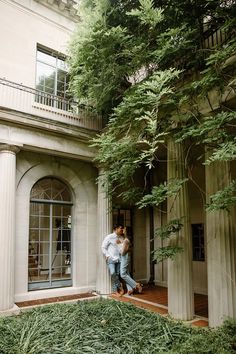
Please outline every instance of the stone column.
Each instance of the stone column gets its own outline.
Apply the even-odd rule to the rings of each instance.
[[[187,186],[185,182],[177,196],[169,198],[167,202],[168,217],[168,221],[175,219],[181,219],[183,226],[179,232],[171,237],[171,246],[179,246],[183,248],[183,252],[177,254],[174,260],[168,259],[168,310],[170,315],[176,319],[185,320],[190,320],[193,318],[194,310],[194,304],[192,278],[192,243],[189,216],[189,204]],[[167,172],[168,182],[174,179],[182,179],[186,178],[186,172],[184,164],[184,152],[182,144],[177,144],[171,138],[168,143],[168,161]]]
[[[0,226],[0,265],[1,263],[0,272],[0,311],[6,311],[14,308],[14,265],[15,251],[14,247],[15,235],[15,208],[16,200],[15,202],[16,192],[16,154],[19,150],[18,146],[4,144],[0,144]]]
[[[223,320],[229,317],[236,317],[236,241],[235,222],[236,216],[234,207],[230,211],[222,210],[206,212],[207,251],[208,283],[208,297],[209,319],[209,326],[214,327],[222,324]],[[209,203],[210,199],[210,195],[214,194],[218,191],[223,189],[231,183],[230,164],[227,162],[215,162],[206,166],[206,188],[207,202]]]
[[[110,203],[106,193],[106,177],[103,171],[99,169],[98,188],[98,227],[97,250],[97,269],[96,292],[102,295],[107,295],[111,293],[111,280],[106,263],[105,257],[103,255],[101,250],[101,246],[102,242],[106,235],[112,232],[112,214],[110,208]]]

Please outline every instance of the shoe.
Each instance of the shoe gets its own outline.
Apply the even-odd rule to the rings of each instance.
[[[128,294],[130,296],[134,294],[134,289],[130,290],[127,292],[127,296]]]
[[[137,282],[136,289],[140,295],[141,292],[142,293],[143,288],[142,284],[138,283]]]
[[[121,295],[117,290],[116,292],[112,292],[111,295],[112,296],[116,297],[120,297]]]
[[[120,296],[124,295],[124,290],[122,282],[120,285],[120,288],[118,289]]]

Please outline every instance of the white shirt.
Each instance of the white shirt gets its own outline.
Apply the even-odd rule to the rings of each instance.
[[[119,260],[120,253],[118,244],[116,242],[119,238],[119,237],[115,232],[106,236],[102,243],[102,251],[105,256],[111,258],[109,259],[113,261],[116,262]]]

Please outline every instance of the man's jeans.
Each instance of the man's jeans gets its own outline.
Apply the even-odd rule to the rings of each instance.
[[[107,263],[111,277],[111,282],[112,292],[116,292],[120,287],[121,285],[119,280],[120,268],[120,261],[115,262],[111,260],[110,261],[108,258]]]
[[[120,256],[120,274],[121,278],[125,281],[128,292],[129,291],[136,288],[137,283],[136,283],[134,279],[132,279],[129,273],[129,267],[130,257],[128,253],[127,252],[124,256]]]

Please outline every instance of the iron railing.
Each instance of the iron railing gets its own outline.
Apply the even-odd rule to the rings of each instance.
[[[98,116],[88,107],[79,105],[78,103],[73,100],[57,96],[20,84],[1,78],[0,79],[0,108],[3,109],[14,110],[35,116],[65,123],[94,130],[102,130],[102,119]]]
[[[214,47],[223,45],[230,37],[230,34],[225,31],[220,30],[222,29],[216,28],[210,28],[206,30],[205,30],[203,34],[202,41],[202,48],[206,49],[210,49]]]

